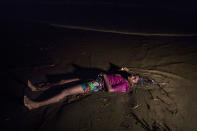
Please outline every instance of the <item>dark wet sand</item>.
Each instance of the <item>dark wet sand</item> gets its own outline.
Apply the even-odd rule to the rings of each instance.
[[[4,64],[2,68],[1,78],[5,81],[1,89],[3,106],[1,112],[2,130],[11,130],[15,129],[22,130],[155,130],[197,130],[196,119],[197,114],[196,109],[197,103],[195,102],[196,96],[197,77],[196,72],[197,65],[196,61],[197,53],[197,38],[187,37],[146,37],[93,32],[89,31],[69,30],[51,27],[44,25],[33,25],[29,24],[23,25],[18,24],[8,28],[6,33],[9,34],[4,37],[7,41],[5,46],[2,50]],[[70,100],[64,100],[58,103],[38,109],[29,112],[23,105],[23,96],[25,92],[33,98],[37,97],[39,93],[31,95],[26,86],[27,80],[30,79],[34,82],[46,81],[46,75],[60,74],[74,72],[73,63],[88,68],[97,68],[107,70],[110,62],[119,66],[126,66],[133,70],[158,82],[161,83],[161,87],[154,85],[148,86],[149,90],[142,88],[137,89],[136,97],[130,94],[104,93],[100,92],[86,96],[75,96],[70,98]],[[132,109],[132,104],[136,101],[140,106],[136,109]]]

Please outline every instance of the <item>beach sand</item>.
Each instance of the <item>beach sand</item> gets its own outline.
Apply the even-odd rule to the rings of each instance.
[[[71,30],[43,25],[35,25],[27,24],[23,30],[24,25],[8,27],[7,34],[11,29],[12,33],[6,37],[7,41],[6,50],[2,50],[4,63],[3,72],[0,77],[5,81],[1,88],[3,105],[1,113],[2,130],[11,130],[15,129],[20,130],[59,130],[57,131],[74,130],[80,131],[89,130],[111,130],[115,131],[126,130],[175,130],[182,131],[186,130],[193,131],[197,129],[197,107],[196,99],[197,83],[197,64],[196,60],[197,54],[197,39],[192,37],[175,37],[143,36],[126,35],[89,31]],[[32,93],[26,86],[28,78],[34,82],[47,81],[48,76],[72,73],[75,69],[72,64],[87,68],[96,68],[107,71],[110,67],[110,62],[120,67],[125,66],[133,71],[158,82],[160,86],[154,85],[138,88],[136,94],[115,93],[99,92],[87,95],[73,96],[65,99],[58,103],[43,107],[30,111],[25,108],[23,104],[24,93],[33,99],[38,97],[42,92]],[[134,109],[133,107],[136,103],[140,106]]]

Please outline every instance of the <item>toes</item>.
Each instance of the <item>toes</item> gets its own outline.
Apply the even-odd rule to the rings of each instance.
[[[26,107],[27,104],[27,96],[24,96],[24,103]]]
[[[32,91],[36,91],[37,90],[31,82],[32,81],[28,80],[28,86]]]
[[[27,108],[28,106],[28,100],[27,96],[24,96],[24,104]]]
[[[24,96],[24,104],[30,111],[32,109],[31,104],[30,106],[29,100],[27,96]]]

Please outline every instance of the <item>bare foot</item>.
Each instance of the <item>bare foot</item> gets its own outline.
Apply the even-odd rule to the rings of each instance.
[[[37,91],[38,89],[32,84],[30,80],[28,80],[28,87],[33,91]]]
[[[24,96],[24,105],[30,110],[34,109],[39,107],[39,104],[38,103],[31,100],[26,96]]]

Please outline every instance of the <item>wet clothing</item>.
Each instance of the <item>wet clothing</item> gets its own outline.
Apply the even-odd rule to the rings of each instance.
[[[96,92],[100,90],[102,90],[103,86],[102,88],[102,84],[103,78],[99,76],[99,77],[96,78],[98,79],[90,81],[86,83],[82,84],[81,85],[85,93],[87,93],[91,91]]]
[[[110,85],[111,85],[115,92],[129,92],[130,90],[130,86],[128,82],[129,81],[126,81],[123,77],[118,75],[113,74],[111,75],[107,75],[108,80]],[[105,84],[104,81],[103,79],[102,85],[104,88]]]
[[[111,85],[115,92],[129,92],[130,90],[130,86],[128,82],[129,81],[127,81],[121,76],[116,75],[114,74],[110,74],[112,75],[107,75],[108,80],[110,85]],[[104,88],[105,88],[105,83],[103,78],[101,77],[96,78],[98,79],[82,84],[81,85],[85,93],[88,93],[90,91],[98,91]]]

